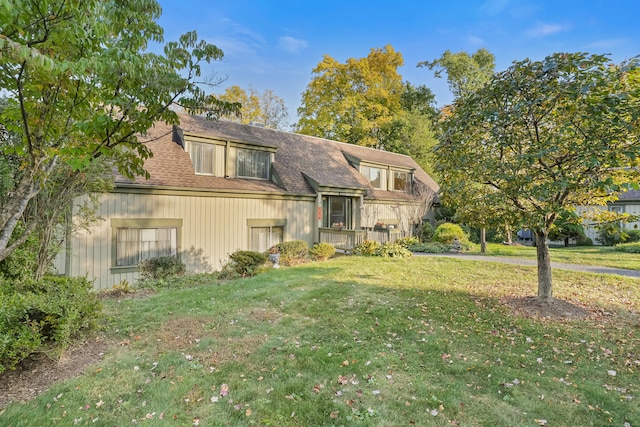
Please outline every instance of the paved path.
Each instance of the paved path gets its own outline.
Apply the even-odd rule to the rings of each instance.
[[[413,254],[418,256],[449,257],[469,260],[502,263],[527,266],[537,266],[537,261],[532,259],[509,257],[504,257],[468,254],[440,254],[418,253]],[[612,274],[634,278],[640,278],[640,270],[635,270],[596,266],[551,262],[552,268],[566,270],[592,273],[603,274]]]

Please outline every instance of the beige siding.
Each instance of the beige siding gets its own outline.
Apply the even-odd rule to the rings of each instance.
[[[188,270],[194,272],[206,272],[220,269],[232,252],[249,248],[249,232],[248,219],[273,219],[286,220],[284,240],[301,239],[312,245],[314,237],[315,202],[311,200],[217,197],[177,195],[111,193],[103,195],[98,213],[103,219],[93,226],[90,233],[80,232],[73,235],[71,243],[70,275],[88,277],[95,280],[94,287],[98,289],[108,288],[124,280],[134,284],[138,274],[112,268],[114,263],[112,253],[113,249],[111,219],[182,219],[181,241],[180,246],[182,259],[187,265]],[[60,258],[55,265],[64,267],[64,259]]]
[[[410,234],[412,229],[412,224],[419,222],[424,212],[416,205],[405,203],[401,204],[397,203],[365,202],[365,207],[362,212],[361,227],[373,227],[376,222],[385,220],[394,219],[398,222],[398,227],[404,234]]]
[[[586,237],[591,238],[594,244],[598,245],[600,244],[597,239],[598,235],[598,231],[594,223],[588,220],[583,220],[583,224]],[[616,203],[612,206],[622,206],[625,213],[635,216],[640,216],[640,204],[630,203]],[[586,207],[580,207],[576,208],[576,213],[581,216],[587,215],[590,212],[605,211],[609,210],[609,206],[590,206]],[[622,225],[624,229],[636,229],[640,228],[640,221],[624,223]]]

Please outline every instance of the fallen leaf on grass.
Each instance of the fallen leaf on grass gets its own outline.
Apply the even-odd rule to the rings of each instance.
[[[220,388],[220,390],[219,394],[224,397],[228,396],[229,392],[229,386],[226,384],[222,384]]]

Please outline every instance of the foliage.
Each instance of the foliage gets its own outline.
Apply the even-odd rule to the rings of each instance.
[[[252,276],[258,273],[262,267],[266,264],[268,257],[263,253],[251,251],[237,251],[229,256],[230,259],[228,263],[223,266],[221,273],[221,278],[226,279],[232,279],[238,277],[245,277]]]
[[[302,240],[294,240],[290,241],[282,242],[276,245],[278,253],[280,254],[280,264],[285,265],[292,265],[304,262],[308,259],[309,249],[307,242]]]
[[[450,115],[443,121],[443,138],[435,150],[441,181],[441,196],[445,203],[455,206],[475,205],[478,222],[490,219],[495,222],[508,215],[516,224],[529,227],[535,234],[539,252],[538,296],[545,300],[551,299],[551,268],[548,253],[547,238],[553,224],[561,213],[574,206],[605,204],[639,180],[639,170],[634,167],[640,158],[639,131],[636,112],[640,110],[640,84],[636,58],[615,66],[605,55],[553,54],[541,61],[526,60],[514,63],[508,70],[496,74],[490,82],[470,95],[456,100]],[[485,206],[500,207],[503,212],[481,209]]]
[[[409,248],[408,247],[419,243],[419,239],[416,237],[412,236],[408,236],[406,237],[400,238],[394,241],[396,242],[393,242],[405,248]]]
[[[626,242],[629,236],[626,232],[618,222],[611,222],[607,223],[601,224],[597,226],[597,235],[596,240],[601,244],[607,246],[614,246],[618,244]]]
[[[98,292],[98,297],[118,297],[130,294],[134,294],[137,290],[125,279],[112,286],[111,288],[102,290]]]
[[[101,311],[101,305],[92,291],[92,283],[85,278],[77,277],[57,277],[47,276],[37,281],[31,280],[10,283],[0,278],[0,372],[8,368],[12,368],[23,359],[36,352],[45,351],[55,354],[61,354],[70,344],[72,339],[82,331],[95,328],[97,319]]]
[[[248,92],[236,85],[224,89],[224,93],[218,96],[219,99],[230,103],[237,103],[241,104],[241,117],[230,118],[230,120],[245,124],[258,123],[268,128],[284,130],[288,129],[288,112],[284,100],[273,93],[273,91],[267,89],[261,94],[251,87]]]
[[[417,233],[421,242],[427,242],[432,240],[435,230],[433,226],[430,222],[427,221],[422,224],[419,229]]]
[[[149,139],[147,133],[156,121],[174,125],[179,120],[173,105],[214,118],[238,111],[239,105],[223,102],[204,92],[200,64],[221,59],[224,53],[216,46],[198,40],[195,32],[185,34],[176,42],[166,43],[163,55],[148,52],[149,43],[161,43],[163,31],[157,22],[161,13],[161,6],[154,0],[135,0],[120,2],[50,0],[43,2],[28,1],[0,2],[0,84],[8,99],[0,113],[0,124],[6,130],[0,149],[1,157],[11,157],[17,161],[9,190],[0,195],[0,259],[4,259],[25,241],[38,224],[31,221],[20,236],[15,235],[16,226],[33,199],[46,190],[51,177],[63,178],[68,170],[80,177],[96,159],[101,159],[127,177],[147,176],[143,166],[150,153],[141,136]],[[18,136],[6,140],[5,134]]]
[[[450,245],[437,242],[421,242],[409,246],[408,249],[413,252],[430,253],[446,253],[450,251]]]
[[[393,242],[386,242],[376,249],[373,255],[386,258],[404,258],[411,257],[412,255],[411,251],[410,251],[400,244]]]
[[[419,63],[417,67],[427,67],[431,70],[436,69],[434,73],[436,77],[441,78],[443,71],[447,73],[447,79],[450,90],[455,98],[462,98],[471,94],[489,83],[494,72],[495,64],[495,56],[487,50],[483,48],[470,55],[466,52],[451,53],[449,50],[445,51],[441,57],[432,61],[424,61]]]
[[[434,241],[445,244],[452,244],[456,238],[463,244],[469,241],[468,237],[460,225],[452,223],[443,223],[438,226],[435,231],[433,237]]]
[[[177,276],[184,275],[186,271],[186,265],[179,258],[172,256],[164,256],[147,259],[139,263],[140,275],[140,279],[153,279],[151,280],[165,279],[172,276]]]
[[[617,251],[625,252],[629,253],[640,254],[640,242],[631,242],[629,243],[622,243],[616,244],[614,249]]]
[[[629,243],[636,242],[640,242],[640,230],[638,229],[625,229],[626,235],[627,233],[627,238],[625,242]]]
[[[591,238],[584,236],[582,237],[578,237],[576,241],[576,245],[579,246],[593,246],[594,244]]]
[[[565,240],[572,238],[578,239],[579,238],[585,237],[584,229],[581,222],[581,218],[573,211],[567,210],[560,213],[560,214],[550,229],[549,234],[549,240]]]
[[[370,256],[374,255],[381,245],[380,243],[374,240],[364,240],[363,242],[355,246],[352,252],[357,255],[363,255]]]
[[[217,284],[219,279],[232,279],[242,276],[235,271],[230,270],[230,266],[224,266],[222,272],[206,273],[187,273],[183,275],[169,276],[159,279],[141,279],[136,282],[136,289],[151,289],[156,291],[188,288]],[[111,291],[102,291],[109,295]]]
[[[328,243],[321,242],[315,244],[309,251],[312,258],[321,261],[326,260],[330,258],[335,254],[336,250],[334,246]]]

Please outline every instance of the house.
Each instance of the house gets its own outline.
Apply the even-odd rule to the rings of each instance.
[[[628,214],[636,218],[640,218],[640,190],[629,190],[619,195],[617,200],[605,206],[596,206],[588,208],[583,208],[579,209],[579,212],[586,212],[590,210],[606,210],[617,213],[624,214]],[[586,237],[590,237],[595,244],[600,244],[597,239],[598,235],[598,229],[594,224],[585,222],[584,227]],[[640,221],[623,223],[620,224],[622,228],[627,230],[640,228]]]
[[[144,163],[151,178],[130,180],[117,175],[114,191],[100,196],[97,214],[101,219],[86,232],[75,233],[67,238],[66,249],[57,257],[56,266],[60,273],[91,278],[96,289],[105,289],[125,280],[131,283],[136,281],[139,261],[164,254],[179,256],[191,272],[208,272],[220,269],[230,254],[238,250],[266,251],[273,244],[290,240],[304,240],[311,246],[314,242],[325,241],[348,250],[364,238],[392,239],[411,233],[414,222],[418,224],[438,192],[438,185],[408,156],[303,135],[223,121],[213,121],[181,114],[179,126],[156,125],[145,139],[154,155]]]

